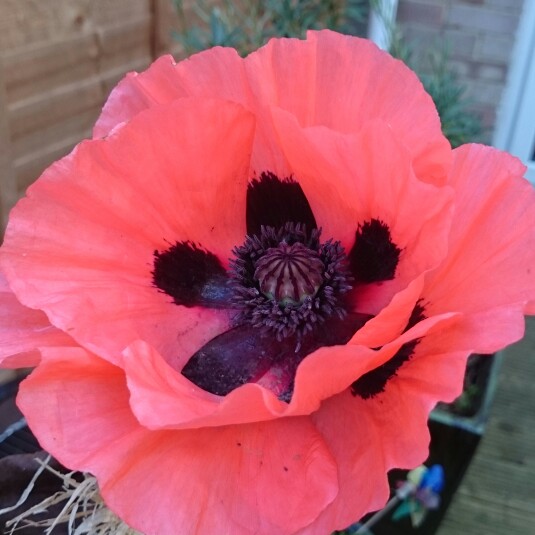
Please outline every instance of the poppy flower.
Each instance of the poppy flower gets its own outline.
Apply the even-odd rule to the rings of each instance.
[[[223,532],[238,533],[323,534],[343,528],[388,499],[387,471],[394,467],[412,468],[426,459],[428,445],[427,416],[437,401],[452,401],[460,392],[467,355],[494,351],[522,336],[523,317],[535,295],[533,274],[535,198],[518,161],[495,150],[475,145],[450,152],[431,102],[412,72],[367,42],[321,31],[304,40],[278,39],[242,61],[231,49],[212,49],[178,65],[164,57],[142,74],[129,76],[114,90],[91,139],[47,170],[12,212],[0,261],[11,290],[23,305],[43,312],[54,327],[75,340],[71,347],[40,347],[41,363],[22,387],[18,402],[42,446],[68,467],[94,473],[108,505],[132,526],[147,534]]]

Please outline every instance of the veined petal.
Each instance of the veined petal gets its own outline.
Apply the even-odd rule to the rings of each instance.
[[[404,344],[426,335],[428,331],[446,327],[456,320],[456,315],[446,314],[425,320],[380,349],[373,349],[355,344],[320,348],[303,359],[297,370],[292,396],[289,404],[280,400],[264,385],[269,385],[269,376],[258,384],[250,383],[237,388],[224,397],[211,394],[198,387],[168,365],[156,351],[145,343],[137,342],[127,349],[123,363],[130,395],[130,404],[134,413],[142,425],[150,429],[191,429],[223,426],[266,421],[288,416],[308,415],[319,409],[322,401],[347,389],[358,378],[380,366],[393,357]]]
[[[414,169],[419,179],[443,185],[450,163],[450,146],[441,133],[440,121],[433,102],[414,73],[402,63],[386,54],[369,41],[325,30],[320,32],[308,31],[306,41],[294,39],[273,39],[264,47],[249,55],[245,60],[248,77],[256,100],[266,106],[276,106],[291,113],[302,127],[318,125],[343,133],[359,132],[370,120],[381,119],[388,122],[395,134],[403,139],[414,160]]]
[[[455,190],[455,209],[447,257],[440,267],[428,275],[421,297],[428,303],[426,310],[431,314],[456,310],[466,315],[462,327],[463,343],[477,352],[495,351],[522,337],[524,326],[523,314],[529,311],[529,304],[535,294],[535,193],[532,187],[522,176],[526,168],[516,159],[495,149],[478,145],[468,145],[455,150],[455,162],[449,181]]]
[[[203,344],[228,326],[227,313],[198,307],[188,308],[176,305],[153,285],[154,252],[167,250],[174,242],[191,243],[208,251],[225,267],[232,248],[245,236],[245,199],[255,119],[239,105],[219,101],[184,99],[165,107],[154,108],[141,114],[106,139],[83,142],[74,152],[48,169],[13,211],[2,250],[1,263],[12,288],[22,302],[28,306],[44,310],[55,325],[72,335],[78,342],[115,359],[128,344],[139,338],[145,339],[165,354],[168,360],[177,366]],[[192,278],[196,276],[195,269],[189,269]],[[179,272],[177,278],[186,276]]]
[[[313,524],[300,531],[298,535],[323,535],[336,529],[341,531],[368,512],[381,509],[388,499],[390,492],[387,480],[382,474],[386,474],[387,468],[382,454],[382,432],[376,422],[370,421],[365,414],[361,417],[359,402],[348,390],[325,401],[318,412],[313,415],[314,423],[325,438],[330,450],[337,461],[339,478],[339,491],[338,498],[320,514]]]
[[[126,350],[123,364],[130,393],[130,404],[135,415],[144,426],[151,429],[164,429],[168,428],[181,429],[228,425],[263,421],[278,418],[286,412],[287,404],[281,401],[270,391],[254,383],[246,384],[234,390],[224,397],[214,395],[198,387],[177,371],[172,369],[158,353],[144,342],[136,342]]]
[[[338,466],[340,487],[338,499],[325,509],[313,524],[299,533],[303,535],[321,535],[334,528],[343,529],[367,512],[382,508],[389,495],[388,486],[378,477],[371,474],[387,473],[392,468],[413,468],[423,463],[428,456],[429,438],[428,422],[429,414],[438,401],[451,402],[461,393],[468,352],[451,350],[442,337],[442,332],[451,332],[459,322],[452,321],[433,326],[421,339],[413,355],[388,382],[384,391],[368,400],[352,395],[349,389],[326,400],[312,418],[328,444]]]
[[[445,314],[441,316],[435,316],[420,322],[390,343],[376,350],[350,344],[344,346],[324,347],[313,353],[303,360],[296,373],[294,392],[290,406],[290,410],[298,413],[311,412],[319,408],[319,401],[327,399],[347,389],[352,383],[390,360],[404,345],[424,337],[430,331],[445,327],[458,321],[456,314]]]
[[[390,303],[381,310],[378,315],[369,320],[362,328],[357,331],[349,343],[354,344],[364,345],[368,347],[379,347],[388,343],[405,331],[410,318],[415,307],[420,299],[424,281],[424,274],[411,281],[407,287],[395,294]]]
[[[43,311],[30,309],[21,304],[11,290],[1,271],[0,274],[0,368],[19,368],[36,366],[40,359],[40,354],[37,348],[48,346],[72,346],[77,344],[68,335],[51,325]]]
[[[18,402],[42,445],[66,466],[89,471],[97,476],[105,502],[130,525],[148,535],[199,534],[217,532],[244,534],[290,534],[313,521],[321,510],[335,498],[338,489],[336,467],[322,439],[308,418],[283,419],[267,423],[188,431],[150,431],[139,425],[130,411],[124,375],[120,369],[80,349],[62,351],[45,350],[41,365],[21,386]]]
[[[94,128],[94,138],[106,136],[119,124],[130,120],[141,111],[159,104],[168,104],[174,100],[185,97],[198,97],[215,98],[232,101],[245,105],[250,101],[249,90],[242,59],[233,48],[214,47],[208,51],[200,52],[177,64],[169,54],[159,58],[143,73],[131,72],[113,89]]]
[[[279,400],[270,390],[257,384],[246,384],[234,390],[224,397],[212,395],[197,387],[176,371],[172,370],[154,350],[142,343],[136,343],[129,348],[124,363],[127,380],[131,395],[130,401],[134,414],[144,426],[153,429],[184,429],[231,425],[272,420],[283,416],[307,414],[317,410],[322,400],[334,392],[346,388],[359,376],[379,365],[392,356],[403,341],[377,352],[363,347],[339,346],[321,349],[305,358],[318,360],[301,372],[291,404]],[[329,374],[324,370],[330,365]],[[324,387],[319,389],[320,382]]]
[[[414,168],[419,180],[443,185],[451,162],[449,142],[442,136],[439,117],[433,102],[414,73],[401,62],[392,58],[369,41],[326,31],[309,31],[306,40],[290,39],[273,39],[267,45],[242,60],[233,49],[217,47],[176,64],[169,55],[159,59],[144,73],[130,73],[112,92],[94,131],[95,137],[106,135],[117,125],[132,118],[143,109],[187,96],[216,97],[240,103],[255,113],[259,120],[252,166],[258,172],[271,171],[280,176],[287,176],[288,168],[278,148],[268,107],[278,106],[293,115],[301,126],[322,125],[342,133],[357,133],[369,120],[382,119],[389,123],[397,136],[402,138],[414,161]]]

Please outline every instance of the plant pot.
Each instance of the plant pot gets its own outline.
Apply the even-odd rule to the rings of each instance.
[[[452,403],[448,404],[440,403],[432,413],[430,419],[435,422],[460,428],[479,435],[483,434],[496,388],[503,355],[500,352],[493,355],[472,355],[469,359],[465,379],[463,394]]]

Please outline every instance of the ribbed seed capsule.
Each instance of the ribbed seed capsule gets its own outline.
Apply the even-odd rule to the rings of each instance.
[[[254,277],[259,283],[260,289],[265,296],[283,305],[299,305],[308,297],[312,297],[317,293],[323,282],[324,265],[318,254],[301,243],[297,242],[291,245],[283,242],[277,247],[268,249],[264,255],[256,262]]]

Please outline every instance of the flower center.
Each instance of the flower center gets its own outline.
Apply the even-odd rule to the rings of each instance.
[[[301,305],[306,298],[315,296],[323,282],[323,275],[324,266],[318,254],[301,243],[297,242],[291,245],[283,241],[278,247],[268,249],[263,257],[258,260],[254,274],[254,279],[258,281],[261,292],[270,299],[282,305]]]
[[[304,358],[321,347],[345,344],[371,316],[352,312],[347,294],[352,288],[347,256],[340,242],[332,240],[320,241],[321,229],[314,228],[308,231],[302,223],[287,222],[278,227],[263,225],[258,233],[247,236],[243,244],[234,248],[229,271],[232,307],[237,311],[230,329],[209,341],[192,356],[182,370],[182,374],[199,387],[214,394],[225,395],[246,382],[256,382],[272,390],[281,400],[291,401],[297,367]]]
[[[344,318],[346,314],[345,294],[351,289],[347,258],[343,248],[339,242],[331,241],[320,243],[320,230],[314,229],[307,231],[304,225],[289,222],[280,227],[262,227],[260,233],[247,237],[244,244],[233,251],[235,257],[231,262],[231,284],[234,294],[232,301],[239,312],[235,319],[236,325],[248,324],[270,332],[279,340],[294,336],[298,347],[304,335],[311,332],[330,317]]]

